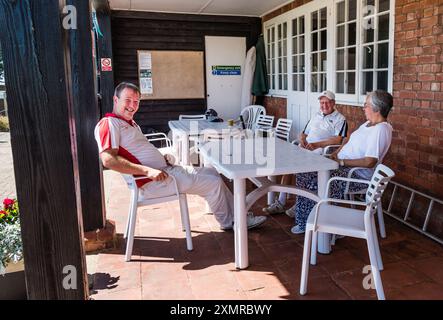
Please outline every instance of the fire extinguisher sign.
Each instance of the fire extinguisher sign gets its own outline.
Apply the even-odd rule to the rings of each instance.
[[[101,58],[101,70],[104,71],[112,71],[112,63],[111,58]]]

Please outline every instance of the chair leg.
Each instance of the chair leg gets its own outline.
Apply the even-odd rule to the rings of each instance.
[[[312,239],[311,254],[310,261],[311,265],[316,265],[317,251],[317,250],[318,232],[316,232],[312,231]]]
[[[129,210],[128,215],[125,231],[124,235],[124,239],[128,239],[127,238],[129,231],[130,222],[132,213],[134,209],[133,208],[134,204],[135,205],[134,201],[131,195],[131,201]]]
[[[300,284],[300,295],[305,295],[307,291],[307,285],[309,269],[309,259],[311,255],[311,241],[313,236],[313,232],[311,229],[307,229],[305,233],[305,237],[304,244],[303,253],[302,268]]]
[[[376,256],[377,260],[377,264],[380,271],[384,268],[381,255],[380,249],[377,237],[377,233],[375,223],[375,222],[373,215],[371,220],[372,228],[372,234]]]
[[[331,237],[331,245],[335,245],[336,239],[336,234],[332,234]]]
[[[378,222],[380,230],[380,235],[382,238],[386,238],[386,234],[384,221],[382,205],[381,200],[378,204],[377,209]]]
[[[182,226],[183,224],[185,229],[186,235],[186,242],[188,252],[193,250],[192,238],[190,225],[189,212],[187,203],[187,199],[185,194],[180,194],[179,196],[180,212],[181,210]]]
[[[129,220],[128,233],[126,242],[126,246],[125,261],[130,261],[132,255],[134,238],[135,230],[137,215],[137,206],[135,203],[131,208],[132,210],[130,214]]]
[[[378,299],[381,300],[385,300],[385,298],[380,272],[378,267],[378,263],[376,253],[375,244],[372,233],[370,231],[367,235],[367,244],[368,248],[372,274],[376,289]]]

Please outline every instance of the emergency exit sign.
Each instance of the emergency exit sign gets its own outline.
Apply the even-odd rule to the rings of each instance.
[[[212,66],[212,74],[215,75],[241,75],[241,66]]]

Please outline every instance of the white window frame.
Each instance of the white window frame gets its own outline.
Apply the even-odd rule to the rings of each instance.
[[[269,89],[268,96],[274,96],[287,97],[288,91],[293,89],[292,80],[292,20],[301,16],[305,16],[305,20],[310,18],[307,12],[311,11],[311,8],[318,6],[325,6],[324,0],[314,0],[302,6],[298,7],[265,22],[263,26],[265,37],[265,43],[266,49],[268,44],[267,33],[267,29],[274,26],[275,38],[277,41],[277,26],[287,21],[287,64],[288,90]],[[362,0],[357,0],[357,12],[356,27],[357,31],[356,38],[356,73],[355,94],[336,94],[336,100],[337,104],[357,105],[362,106],[365,100],[365,95],[360,94],[362,86],[362,52],[363,44],[361,43],[362,35]],[[336,14],[337,3],[344,0],[335,0],[330,2],[326,5],[328,14],[332,11],[333,19],[330,20],[332,24],[326,27],[332,31],[328,32],[327,51],[328,62],[327,69],[327,89],[335,92],[336,88],[336,64],[337,58],[336,51],[337,35],[336,31],[337,19],[337,12]],[[395,14],[395,0],[390,0],[389,16],[390,22],[389,31],[388,54],[388,86],[387,91],[392,93],[393,87],[394,46]],[[276,85],[277,80],[278,61],[275,59],[275,69],[274,79]],[[311,70],[306,68],[305,78],[311,77]],[[277,57],[277,46],[275,46],[274,58],[278,58]],[[308,84],[305,82],[305,91],[309,91]],[[305,55],[308,48],[305,44]],[[377,69],[375,65],[373,69]]]

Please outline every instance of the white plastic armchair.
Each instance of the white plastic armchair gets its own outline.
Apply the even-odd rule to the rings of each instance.
[[[380,273],[383,269],[383,265],[378,242],[374,218],[374,214],[381,200],[382,195],[392,177],[396,174],[390,169],[380,163],[376,168],[371,181],[339,177],[334,177],[329,180],[327,186],[328,192],[332,181],[339,180],[350,182],[364,183],[368,185],[364,202],[329,198],[319,201],[310,213],[306,226],[302,267],[300,289],[300,294],[303,295],[307,293],[307,285],[309,266],[309,256],[311,259],[311,264],[316,264],[317,238],[317,232],[323,232],[365,239],[367,243],[372,272],[375,284],[378,299],[385,299]],[[336,203],[358,206],[365,209],[359,209],[337,206]]]
[[[323,148],[323,150],[322,155],[326,157],[330,157],[332,154],[334,152],[343,145],[339,144],[336,144],[334,145],[329,145]]]
[[[160,152],[162,155],[168,154],[172,155],[174,158],[172,162],[177,162],[178,157],[172,145],[172,143],[165,133],[159,132],[158,133],[144,134],[144,135],[150,142],[154,142],[158,141],[161,142],[161,147],[157,148]]]
[[[266,110],[263,106],[259,105],[252,105],[245,107],[240,113],[243,118],[245,126],[245,129],[253,130],[254,126],[258,119],[259,115],[266,115]]]
[[[286,141],[289,141],[290,137],[290,132],[292,124],[292,120],[291,119],[281,118],[279,119],[278,119],[274,134],[275,134],[275,136]]]
[[[177,185],[176,180],[173,176],[169,176],[173,181],[175,186],[174,191],[171,195],[147,199],[139,199],[139,189],[136,182],[139,180],[146,179],[145,176],[135,178],[131,175],[123,174],[122,175],[131,191],[131,198],[129,212],[124,237],[126,241],[125,261],[130,261],[132,255],[135,229],[137,218],[137,210],[139,207],[161,203],[177,200],[179,201],[181,215],[182,227],[186,235],[186,246],[189,251],[193,250],[192,238],[191,234],[189,214],[186,194],[180,194]]]

